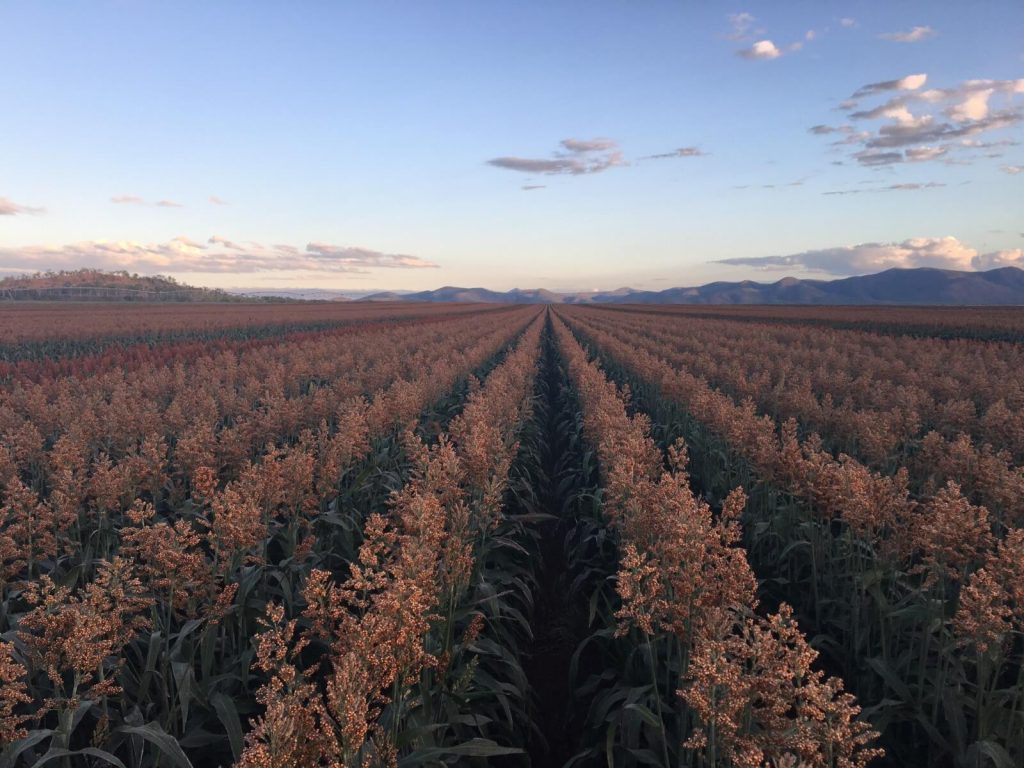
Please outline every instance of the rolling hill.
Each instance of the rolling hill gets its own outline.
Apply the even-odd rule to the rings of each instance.
[[[238,302],[253,300],[219,290],[189,286],[164,276],[142,276],[122,271],[111,272],[93,269],[81,269],[73,271],[47,272],[9,276],[0,279],[0,299],[20,301],[134,301],[162,302],[171,301],[197,302]]]
[[[642,304],[721,304],[920,305],[1024,305],[1024,271],[1015,267],[1004,267],[983,272],[971,272],[928,268],[892,269],[875,274],[831,280],[818,280],[787,277],[772,283],[750,281],[710,283],[702,286],[671,288],[660,291],[647,291],[624,288],[606,292],[558,293],[540,289],[514,289],[504,292],[485,289],[447,286],[434,290],[405,294],[387,293],[373,294],[360,300],[443,302]]]

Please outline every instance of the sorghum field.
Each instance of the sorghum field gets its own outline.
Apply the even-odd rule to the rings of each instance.
[[[115,766],[122,768],[438,766],[691,766],[704,768],[1015,767],[1024,765],[1024,317],[1019,310],[340,304],[110,306],[25,304],[0,312],[0,768]]]

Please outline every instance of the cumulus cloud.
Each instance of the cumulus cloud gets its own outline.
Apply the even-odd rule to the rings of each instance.
[[[892,268],[909,268],[926,267],[970,271],[1010,265],[1022,261],[1021,249],[980,254],[977,250],[960,242],[956,237],[948,236],[937,238],[913,238],[897,243],[867,243],[806,251],[789,255],[729,258],[719,262],[737,266],[755,267],[767,270],[802,269],[834,276],[849,276],[873,273]]]
[[[418,257],[313,241],[303,249],[288,245],[239,244],[215,235],[203,244],[182,235],[163,243],[145,243],[134,241],[86,241],[57,246],[36,245],[19,248],[0,248],[0,268],[41,270],[89,267],[114,270],[123,269],[145,273],[166,272],[245,273],[291,271],[346,273],[362,273],[371,268],[432,268],[438,265]]]
[[[525,158],[514,156],[506,156],[494,158],[487,161],[489,165],[515,171],[548,175],[582,175],[596,173],[625,164],[620,149],[614,140],[603,138],[584,140],[570,138],[560,141],[561,149],[548,158]]]
[[[972,260],[972,264],[976,270],[984,270],[1010,266],[1020,267],[1024,267],[1024,249],[1017,248],[997,251],[985,254],[981,254]]]
[[[776,45],[770,40],[764,40],[758,41],[748,48],[737,51],[738,55],[749,60],[773,60],[783,55]]]
[[[28,214],[32,215],[44,213],[45,209],[41,207],[35,207],[19,204],[5,197],[0,197],[0,216],[11,216]]]
[[[905,161],[941,160],[948,163],[968,162],[949,156],[954,151],[1007,145],[1005,141],[979,141],[970,137],[1003,129],[1021,122],[1024,117],[1017,95],[1024,94],[1024,79],[1006,80],[967,80],[954,87],[924,89],[928,77],[922,73],[891,80],[871,83],[861,87],[843,105],[850,110],[849,119],[856,122],[882,121],[881,125],[866,131],[856,131],[849,127],[832,128],[825,125],[811,126],[810,133],[820,135],[843,131],[847,135],[838,143],[860,145],[860,149],[852,156],[862,165],[883,165]],[[862,105],[863,100],[886,94],[894,94],[879,103]]]
[[[935,30],[928,26],[914,26],[910,30],[903,32],[883,33],[879,35],[881,39],[894,42],[909,43],[919,42],[932,37],[937,34]]]
[[[989,113],[988,101],[994,92],[995,88],[984,88],[968,93],[962,101],[948,108],[945,113],[948,117],[957,122],[976,121],[985,119]]]
[[[880,127],[876,136],[866,141],[865,145],[870,148],[898,148],[927,143],[952,140],[1012,126],[1021,121],[1022,115],[1018,112],[1006,111],[992,114],[983,119],[969,121],[955,125],[948,123],[937,123],[929,117],[910,123],[887,125]]]
[[[643,159],[663,159],[701,157],[708,154],[699,148],[694,146],[676,148],[674,151],[645,156]]]
[[[227,201],[215,195],[210,195],[208,199],[210,203],[221,206],[230,204]]]

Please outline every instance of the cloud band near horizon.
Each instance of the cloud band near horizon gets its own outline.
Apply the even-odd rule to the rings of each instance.
[[[439,268],[437,264],[416,256],[386,253],[370,249],[319,242],[309,242],[304,249],[284,244],[266,245],[251,242],[239,243],[214,234],[205,244],[180,236],[163,243],[145,243],[134,241],[85,241],[57,246],[38,245],[21,248],[0,247],[0,269],[75,269],[84,267],[111,270],[125,269],[144,272],[163,272],[246,273],[287,271],[366,274],[371,269],[410,269]]]
[[[966,245],[953,236],[935,238],[913,238],[897,243],[863,243],[855,245],[810,250],[787,255],[727,258],[713,262],[737,266],[752,267],[767,271],[801,269],[835,277],[846,277],[873,273],[893,268],[908,268],[927,267],[966,271],[976,271],[1008,266],[1024,267],[1024,249],[1012,249],[981,253],[976,249]]]
[[[45,213],[45,209],[41,207],[29,206],[17,203],[5,197],[0,197],[0,216],[33,215]]]

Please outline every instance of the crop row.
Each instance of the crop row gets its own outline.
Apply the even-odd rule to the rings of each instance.
[[[970,503],[954,481],[919,500],[909,495],[905,470],[883,476],[846,455],[834,458],[814,433],[800,437],[794,420],[779,424],[771,416],[759,416],[752,401],[738,403],[683,366],[675,367],[655,328],[634,328],[596,319],[593,312],[569,312],[574,327],[632,386],[644,408],[656,414],[664,429],[681,431],[700,451],[697,486],[712,496],[723,496],[734,482],[742,483],[754,497],[747,514],[747,540],[753,563],[772,591],[793,601],[825,652],[862,699],[888,744],[901,744],[903,762],[955,758],[973,763],[981,755],[997,754],[997,764],[1014,764],[1024,753],[1020,638],[1024,629],[1024,596],[1017,586],[1024,575],[1024,537],[1014,519]]]
[[[735,320],[758,324],[781,324],[822,328],[851,329],[896,336],[927,337],[1019,342],[1024,341],[1024,316],[1017,307],[1002,306],[976,307],[930,306],[924,307],[902,306],[734,305],[657,305],[618,307],[611,305],[610,309],[669,317]]]
[[[36,758],[119,761],[135,765],[180,764],[202,753],[211,761],[242,754],[244,723],[260,709],[257,694],[270,672],[253,644],[271,602],[294,612],[315,574],[348,574],[350,565],[395,534],[364,520],[386,502],[388,490],[402,484],[414,440],[387,436],[416,426],[427,440],[448,417],[443,409],[424,419],[461,378],[485,365],[538,314],[527,308],[511,318],[471,318],[410,329],[386,328],[347,340],[335,337],[237,355],[222,353],[188,365],[115,380],[113,374],[79,382],[32,385],[41,397],[6,403],[24,421],[4,438],[3,511],[0,539],[4,568],[0,656],[0,741],[21,737],[0,758],[10,764],[33,764]],[[95,387],[101,392],[80,402],[80,419],[55,407],[65,386],[83,386],[67,402]],[[225,451],[225,436],[244,435],[243,450]],[[40,432],[27,453],[22,434],[30,425]],[[116,444],[126,428],[136,441]],[[319,384],[308,386],[313,371]]]
[[[284,605],[268,605],[268,629],[258,638],[258,666],[271,677],[257,695],[267,709],[250,735],[241,766],[391,765],[402,751],[417,751],[423,757],[441,754],[491,756],[517,752],[478,736],[463,743],[446,745],[443,730],[453,727],[442,704],[465,670],[452,670],[453,657],[471,654],[481,633],[486,634],[482,613],[474,612],[468,622],[460,620],[488,550],[488,541],[499,527],[509,470],[518,448],[517,434],[529,416],[542,324],[537,318],[508,358],[469,396],[463,410],[437,445],[408,444],[417,465],[411,480],[391,498],[389,514],[372,516],[367,522],[365,539],[348,578],[336,584],[325,571],[313,570],[305,584],[303,622],[284,620]],[[305,661],[303,652],[314,647],[316,661]],[[472,714],[483,721],[483,708],[478,701]]]
[[[385,325],[404,326],[451,320],[467,314],[514,312],[516,307],[474,307],[420,309],[419,315],[409,311],[386,312],[381,308],[364,312],[332,313],[321,310],[318,316],[300,313],[290,320],[283,316],[254,312],[248,315],[228,316],[209,324],[202,324],[203,314],[178,316],[163,317],[157,312],[151,317],[125,311],[116,335],[88,336],[91,322],[87,313],[77,317],[82,327],[82,337],[46,335],[35,341],[24,341],[0,347],[0,381],[11,384],[65,376],[86,377],[117,369],[137,369],[149,366],[163,366],[230,349],[237,351],[271,345],[285,341],[300,342],[332,332],[348,335],[367,330],[378,330]]]
[[[51,504],[54,513],[75,517],[83,503],[102,515],[144,490],[176,500],[184,497],[196,469],[212,470],[216,481],[235,478],[246,463],[257,459],[266,449],[303,439],[319,447],[325,461],[339,432],[376,432],[416,415],[425,403],[440,396],[463,372],[477,366],[524,326],[529,313],[520,313],[511,325],[506,318],[470,319],[403,328],[385,328],[349,336],[327,333],[301,343],[286,343],[255,349],[222,351],[168,367],[23,384],[0,397],[1,468],[4,479],[11,478]]]
[[[208,332],[234,328],[307,325],[316,323],[347,324],[385,320],[425,318],[437,314],[448,315],[480,312],[480,305],[440,305],[336,302],[330,303],[234,304],[54,304],[30,302],[3,305],[0,309],[0,347],[5,349],[34,342],[79,342],[106,338],[121,339],[135,337],[155,342],[166,340],[184,332]]]
[[[931,496],[952,481],[974,502],[984,504],[1005,524],[1016,524],[1024,515],[1024,470],[1014,466],[1007,452],[996,452],[989,443],[976,444],[963,432],[952,440],[933,430],[912,439],[905,435],[899,450],[880,459],[861,459],[875,454],[863,444],[877,446],[888,437],[901,430],[904,423],[913,423],[912,432],[918,433],[920,422],[913,407],[901,407],[899,396],[885,402],[884,396],[877,397],[878,410],[852,407],[842,410],[849,418],[828,418],[838,412],[828,391],[823,394],[801,389],[798,363],[790,361],[784,348],[766,350],[782,361],[778,363],[779,380],[754,374],[738,362],[745,355],[757,354],[757,337],[746,339],[741,325],[708,336],[698,327],[688,333],[708,344],[712,338],[720,340],[725,349],[721,356],[733,365],[716,367],[717,375],[707,377],[701,362],[708,352],[695,356],[679,349],[691,343],[640,322],[607,324],[602,317],[588,316],[588,323],[614,334],[641,334],[648,348],[669,365],[701,381],[737,401],[748,402],[778,422],[792,421],[802,436],[822,435],[822,447],[832,454],[862,460],[865,466],[883,475],[897,474],[906,467],[909,488],[919,495]],[[742,348],[733,354],[728,348],[732,340],[723,337],[729,330],[740,331]],[[849,444],[850,424],[859,424],[858,439]],[[880,372],[876,388],[883,391],[891,382]],[[954,432],[956,427],[942,426],[943,432]],[[903,394],[911,387],[900,385],[899,390]],[[770,369],[774,363],[766,362],[763,368]]]
[[[1010,343],[897,338],[855,332],[747,324],[733,322],[659,317],[656,325],[648,315],[620,314],[611,318],[620,326],[643,331],[662,344],[674,365],[687,368],[738,398],[750,397],[777,418],[798,417],[811,428],[831,436],[834,447],[882,467],[900,463],[926,442],[938,442],[940,449],[964,436],[975,453],[1005,449],[1004,465],[1024,457],[1024,385],[1015,373],[1024,363],[1024,349]]]
[[[681,766],[863,766],[881,752],[869,745],[876,735],[857,717],[860,709],[839,680],[813,667],[817,654],[808,644],[785,603],[768,616],[758,610],[757,584],[742,547],[739,521],[746,499],[741,488],[730,494],[717,514],[691,493],[686,472],[687,448],[681,440],[669,448],[667,462],[649,434],[651,422],[644,416],[628,416],[623,395],[586,354],[560,320],[555,321],[556,333],[579,399],[585,433],[596,450],[601,469],[603,515],[618,537],[621,557],[615,586],[620,600],[614,634],[627,640],[648,670],[646,686],[631,685],[624,680],[600,697],[607,721],[620,727],[608,729],[607,764]],[[615,711],[639,714],[632,729]]]

